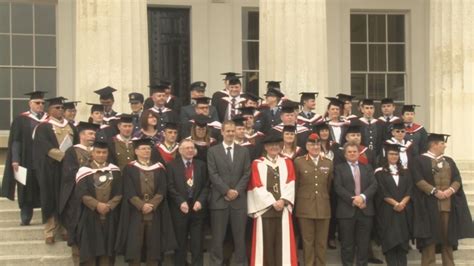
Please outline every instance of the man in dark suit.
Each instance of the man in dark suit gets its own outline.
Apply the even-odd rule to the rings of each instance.
[[[180,117],[180,123],[184,124],[188,122],[197,114],[196,109],[197,99],[205,97],[206,82],[202,81],[197,81],[190,84],[190,92],[191,104],[185,106],[181,108]],[[218,121],[218,117],[216,109],[212,104],[208,108],[207,114],[204,114],[211,118],[211,121]]]
[[[223,246],[226,233],[229,224],[231,226],[234,244],[234,255],[235,265],[247,265],[245,242],[245,234],[247,218],[247,197],[246,193],[248,181],[250,176],[250,157],[247,149],[238,145],[234,144],[235,126],[234,122],[229,120],[224,122],[222,126],[221,132],[223,139],[222,143],[209,148],[207,158],[209,177],[212,185],[209,205],[211,212],[211,222],[212,240],[210,254],[211,265],[223,265]]]
[[[193,140],[185,139],[180,142],[179,151],[181,156],[172,161],[167,167],[168,177],[168,190],[170,210],[173,221],[178,247],[175,251],[174,266],[186,265],[188,235],[190,235],[192,260],[191,265],[203,265],[203,252],[202,248],[203,236],[203,224],[205,217],[207,205],[208,187],[207,167],[205,163],[194,158],[196,151]]]
[[[336,217],[339,222],[339,228],[341,243],[341,260],[344,265],[353,265],[355,252],[357,249],[357,259],[356,265],[368,265],[368,253],[373,217],[375,213],[373,199],[377,189],[377,184],[374,177],[372,168],[368,165],[359,164],[358,160],[359,156],[359,149],[357,144],[348,142],[344,146],[344,155],[347,163],[342,163],[336,166],[335,171],[334,188],[337,195],[337,200]]]
[[[157,130],[161,132],[164,128],[167,122],[178,122],[179,116],[176,111],[166,107],[166,92],[165,92],[168,87],[162,84],[154,86],[150,86],[152,94],[151,97],[154,103],[153,107],[148,109],[158,114],[158,119]]]

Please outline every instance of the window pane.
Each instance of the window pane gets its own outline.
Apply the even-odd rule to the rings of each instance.
[[[10,31],[10,11],[9,4],[7,3],[0,3],[0,33],[9,33]]]
[[[0,98],[9,98],[10,96],[10,68],[0,68]]]
[[[388,45],[388,59],[389,71],[405,71],[405,45],[401,44],[396,44],[394,45],[390,44],[392,45]]]
[[[13,118],[14,118],[19,115],[19,114],[28,110],[29,108],[28,104],[28,100],[13,100]]]
[[[351,17],[350,25],[351,29],[351,42],[367,42],[367,33],[366,20],[367,16],[365,15],[356,15],[352,14]]]
[[[405,97],[404,98],[405,85],[404,81],[405,75],[403,74],[388,74],[387,77],[387,89],[388,97],[392,98],[397,101],[404,101]]]
[[[36,69],[36,76],[35,74],[36,81],[35,86],[36,90],[43,90],[48,91],[48,97],[55,97],[50,95],[54,92],[56,91],[56,69]]]
[[[388,15],[388,41],[391,42],[404,42],[405,40],[405,19],[404,15]]]
[[[368,17],[369,29],[369,41],[372,42],[384,42],[386,41],[385,28],[386,30],[385,23],[385,15],[369,15]]]
[[[0,130],[9,130],[10,126],[10,100],[0,100],[0,106],[2,106],[2,112],[0,112]]]
[[[372,71],[386,71],[386,45],[382,44],[372,44],[370,45],[369,46],[369,70]]]
[[[244,10],[243,15],[243,22],[242,20],[243,25],[242,38],[245,40],[259,40],[259,12],[257,11],[251,11],[245,12]]]
[[[12,56],[13,65],[28,66],[32,66],[33,64],[33,41],[32,36],[12,36],[12,52],[13,58]]]
[[[35,33],[38,34],[55,34],[55,6],[53,5],[35,5]]]
[[[56,64],[56,39],[55,37],[43,36],[36,36],[35,39],[35,45],[36,65],[39,66],[55,66]]]
[[[355,96],[356,98],[361,99],[366,98],[366,75],[364,74],[351,74],[351,95]]]
[[[243,80],[244,88],[243,88],[245,92],[250,92],[256,95],[259,95],[259,73],[257,72],[244,72],[243,75]]]
[[[11,54],[10,47],[10,36],[8,35],[0,35],[0,65],[10,65],[10,52]]]
[[[365,44],[351,44],[351,70],[354,71],[367,71],[367,45]]]
[[[385,74],[369,74],[368,77],[368,98],[375,99],[381,99],[385,97]]]
[[[33,33],[33,12],[32,5],[30,4],[12,4],[12,14],[11,18],[12,22],[12,33]]]
[[[257,42],[243,42],[243,49],[242,53],[244,58],[243,59],[243,69],[248,70],[258,70],[259,54],[259,43]]]
[[[12,70],[13,80],[13,84],[12,88],[14,98],[25,98],[25,93],[30,92],[34,90],[33,83],[33,69],[13,68]]]

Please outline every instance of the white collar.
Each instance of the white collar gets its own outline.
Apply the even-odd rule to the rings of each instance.
[[[227,150],[228,146],[229,148],[230,146],[232,151],[234,148],[234,141],[231,145],[227,145],[224,141],[222,143],[225,150]]]
[[[192,164],[193,163],[193,159],[187,160],[182,157],[182,160],[185,166],[188,161]]]

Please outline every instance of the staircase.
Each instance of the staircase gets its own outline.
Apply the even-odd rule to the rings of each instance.
[[[41,223],[41,214],[39,209],[35,209],[31,226],[19,226],[19,210],[16,202],[12,202],[0,197],[0,265],[72,265],[71,255],[71,251],[64,241],[59,240],[53,245],[48,245],[44,244],[43,231],[43,226]],[[456,265],[465,265],[474,266],[474,239],[461,240],[461,244],[458,251],[454,253]],[[474,169],[462,170],[464,189],[468,198],[471,214],[474,214]],[[328,265],[340,265],[339,255],[340,249],[336,250],[329,250],[327,255]],[[420,253],[415,250],[411,250],[408,257],[409,265],[420,265]],[[173,265],[171,260],[172,256],[168,253],[164,265]],[[122,256],[117,259],[116,265],[126,265],[123,261]],[[209,265],[208,255],[206,252],[205,257],[205,265]],[[378,257],[383,258],[379,249],[377,249]],[[438,254],[438,265],[441,265],[441,258]],[[211,237],[207,235],[206,242],[208,243]],[[3,175],[3,167],[0,167],[1,173]],[[302,258],[301,250],[298,257]]]

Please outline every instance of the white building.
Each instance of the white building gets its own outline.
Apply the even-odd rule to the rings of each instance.
[[[135,91],[148,94],[147,85],[159,78],[169,79],[174,82],[175,93],[184,98],[188,98],[188,86],[191,81],[203,80],[208,83],[208,94],[221,89],[223,84],[219,73],[233,71],[245,73],[244,86],[261,94],[265,92],[265,80],[282,80],[283,91],[296,100],[299,92],[315,90],[319,92],[318,111],[322,112],[327,102],[322,96],[332,96],[339,92],[378,99],[388,96],[395,98],[397,102],[418,104],[417,118],[429,131],[452,134],[448,153],[467,168],[474,168],[473,122],[474,78],[474,0],[209,0],[0,0],[0,115],[1,145],[6,146],[9,123],[13,117],[27,108],[23,93],[33,90],[49,90],[49,97],[54,94],[81,101],[79,117],[85,119],[88,112],[85,102],[98,102],[97,96],[91,91],[108,85],[117,88],[115,110],[128,112],[128,93]],[[257,78],[259,86],[246,84]]]

